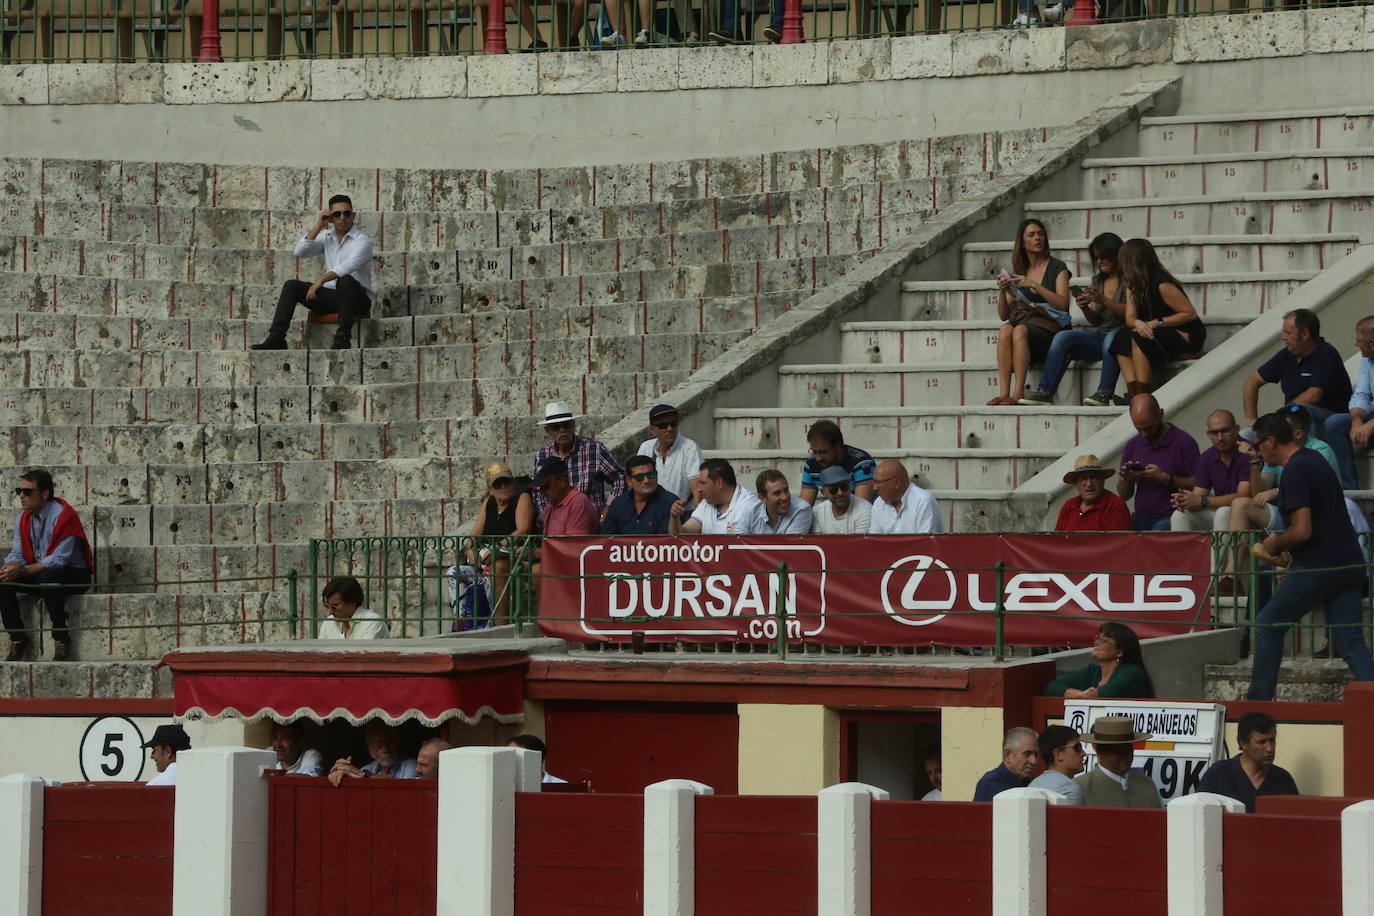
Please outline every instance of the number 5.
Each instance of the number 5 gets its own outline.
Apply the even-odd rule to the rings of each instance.
[[[112,733],[107,733],[105,738],[101,754],[102,758],[113,756],[116,761],[112,767],[104,762],[100,764],[103,774],[112,777],[120,773],[124,766],[125,759],[123,752],[115,744],[123,739],[123,735]]]

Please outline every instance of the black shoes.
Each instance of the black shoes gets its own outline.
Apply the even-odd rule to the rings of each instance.
[[[250,345],[250,349],[259,351],[276,350],[287,350],[287,342],[283,339],[270,337],[258,344]]]
[[[347,339],[343,339],[335,338],[331,345],[331,349],[336,350],[346,350],[351,349],[351,341]]]
[[[11,640],[11,644],[9,652],[6,659],[7,662],[15,662],[23,660],[28,653],[31,646],[31,642],[28,638],[20,640]]]
[[[64,662],[70,660],[71,652],[71,647],[69,641],[54,638],[53,642],[54,646],[53,659],[54,662]]]

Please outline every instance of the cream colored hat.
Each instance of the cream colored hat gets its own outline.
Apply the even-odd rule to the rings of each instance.
[[[1115,474],[1114,469],[1105,467],[1097,455],[1090,454],[1077,457],[1075,462],[1074,469],[1063,476],[1063,482],[1072,486],[1081,475],[1094,475],[1106,480]]]

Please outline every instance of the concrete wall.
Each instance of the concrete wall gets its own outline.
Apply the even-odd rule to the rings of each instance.
[[[739,705],[738,790],[741,794],[802,795],[815,793],[839,781],[839,720],[836,711],[821,706],[754,704]]]
[[[999,707],[946,707],[941,709],[941,738],[943,781],[942,799],[954,801],[971,801],[979,777],[1001,763],[1004,732],[1004,711]]]

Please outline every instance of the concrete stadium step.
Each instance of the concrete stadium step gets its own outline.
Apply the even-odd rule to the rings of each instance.
[[[1274,269],[1288,275],[1295,271],[1320,271],[1353,252],[1360,243],[1359,231],[1309,233],[1265,233],[1230,235],[1205,233],[1151,238],[1164,266],[1181,279],[1187,275],[1221,272],[1267,273]],[[964,279],[995,278],[1002,269],[1010,269],[1011,243],[965,243],[961,262]],[[1087,249],[1091,236],[1081,235],[1059,240],[1051,233],[1054,254],[1068,265],[1076,278],[1089,279],[1095,269],[1088,259]],[[1127,228],[1107,225],[1093,231],[1112,231],[1126,239],[1132,235]]]
[[[309,571],[309,543],[275,543],[269,544],[149,546],[124,546],[102,547],[96,552],[97,583],[102,591],[119,594],[136,593],[194,594],[256,592],[286,593],[288,570],[295,569],[298,577],[306,577]]]
[[[955,449],[1061,449],[1072,448],[1121,415],[1123,408],[1050,407],[970,407],[910,408],[893,407],[805,408],[722,408],[714,410],[715,448],[721,451],[787,449],[802,454],[806,448],[806,430],[819,419],[831,419],[844,429],[846,442],[871,452],[912,447]]]
[[[1002,322],[997,320],[952,321],[917,321],[846,322],[841,325],[840,356],[843,371],[861,372],[865,364],[914,366],[938,363],[957,363],[993,359],[995,369],[995,347]],[[1206,322],[1208,334],[1205,348],[1212,349],[1258,316],[1252,315],[1213,316]],[[782,371],[803,371],[806,366],[788,366]]]
[[[903,463],[918,484],[927,489],[952,490],[990,490],[1013,489],[1032,477],[1063,454],[1059,449],[923,449],[877,449],[872,454],[876,461],[894,459]],[[801,471],[806,458],[795,451],[771,450],[704,450],[703,456],[725,458],[731,462],[742,485],[753,488],[756,474],[773,467],[787,475],[794,496],[800,492]]]
[[[1236,196],[1255,191],[1352,190],[1369,187],[1374,180],[1374,148],[1339,150],[1291,150],[1241,153],[1218,153],[1178,157],[1169,156],[1087,159],[1082,162],[1084,191],[1093,199],[1165,198],[1200,195]]]
[[[1297,656],[1284,655],[1274,700],[1282,702],[1340,702],[1344,699],[1345,687],[1352,679],[1348,666],[1342,660],[1312,659],[1311,654],[1318,646],[1311,645],[1311,636],[1305,632]],[[1229,701],[1242,700],[1247,696],[1252,674],[1252,665],[1248,660],[1234,665],[1209,664],[1205,666],[1204,700]],[[1320,645],[1322,637],[1318,636],[1316,641]]]
[[[1289,150],[1374,148],[1374,108],[1364,107],[1288,111],[1141,117],[1138,128],[1139,153],[1144,156],[1183,156],[1214,153],[1234,153]]]
[[[1228,196],[1216,195],[1150,199],[1090,200],[1027,203],[1023,210],[1043,221],[1051,239],[1062,237],[1091,237],[1097,232],[1112,231],[1125,238],[1140,236],[1154,239],[1211,233],[1272,234],[1356,233],[1365,230],[1374,211],[1374,187],[1348,191],[1255,192]]]
[[[1316,276],[1317,271],[1267,272],[1260,274],[1251,273],[1195,274],[1179,277],[1195,307],[1204,317],[1233,317],[1262,313],[1276,307],[1301,285]],[[995,282],[990,280],[962,280],[958,281],[905,281],[902,288],[902,315],[908,320],[958,321],[996,315],[997,291]]]
[[[0,662],[0,697],[25,699],[86,698],[121,700],[131,698],[171,698],[173,694],[173,677],[169,670],[160,666],[160,659],[144,657],[126,660],[81,661],[78,654],[78,660],[58,663],[48,661]],[[50,657],[50,649],[44,647],[45,658]]]

